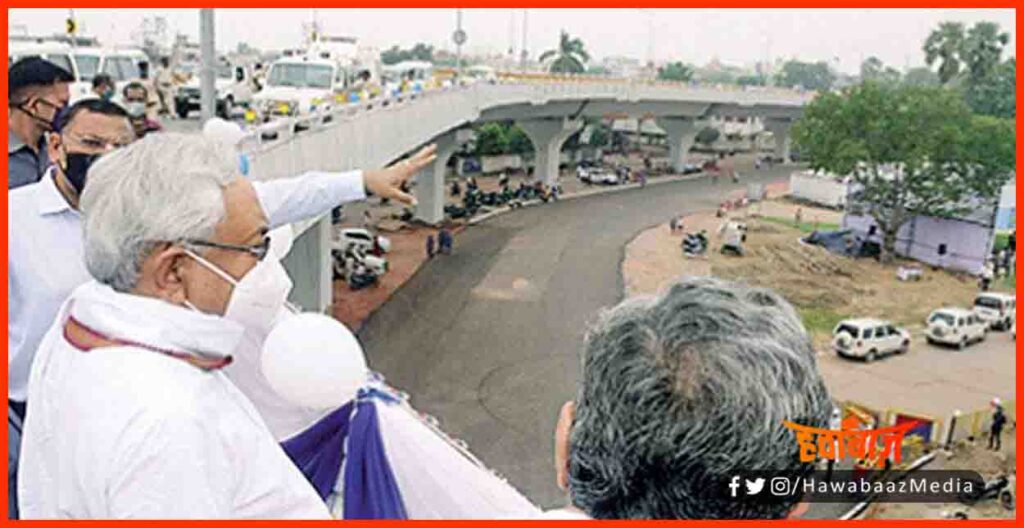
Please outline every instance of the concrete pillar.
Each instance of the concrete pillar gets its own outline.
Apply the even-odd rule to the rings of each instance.
[[[657,119],[658,126],[666,132],[666,137],[669,147],[669,160],[671,165],[676,173],[682,173],[685,166],[688,152],[693,145],[698,131],[695,119],[688,117],[662,117]]]
[[[434,162],[422,170],[415,177],[416,183],[414,194],[418,202],[415,214],[416,219],[432,225],[441,222],[444,218],[445,192],[445,179],[448,161],[459,148],[473,138],[473,132],[469,129],[461,129],[444,134],[433,141],[437,146],[437,156]]]
[[[559,173],[560,150],[564,142],[573,134],[580,130],[584,124],[582,120],[573,120],[566,118],[558,118],[554,119],[541,119],[522,121],[517,123],[530,139],[534,147],[534,177],[539,179],[547,185],[552,185],[558,181]]]
[[[774,156],[783,159],[785,163],[790,161],[791,141],[790,133],[793,121],[780,119],[765,119],[765,129],[772,133],[774,141]]]

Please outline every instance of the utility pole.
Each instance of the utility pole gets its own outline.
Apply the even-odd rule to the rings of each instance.
[[[459,7],[456,11],[456,29],[453,35],[453,40],[456,45],[457,73],[457,78],[461,81],[463,74],[462,45],[466,42],[467,36],[462,26],[462,9]]]
[[[527,40],[528,32],[528,10],[523,8],[522,27],[522,40],[520,66],[521,70],[525,72],[527,64],[528,54]]]
[[[215,116],[216,111],[215,88],[215,67],[216,61],[214,15],[214,10],[210,8],[202,8],[200,12],[200,44],[201,58],[200,81],[200,98],[201,120],[205,122]]]

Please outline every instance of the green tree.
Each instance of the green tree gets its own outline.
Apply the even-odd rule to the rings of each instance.
[[[784,64],[776,79],[776,85],[793,88],[800,87],[808,90],[821,91],[827,91],[831,88],[836,78],[834,74],[825,62],[807,63],[795,60],[790,60]]]
[[[717,129],[709,126],[701,129],[695,137],[694,141],[703,145],[709,146],[719,139],[721,132]]]
[[[560,34],[559,44],[556,48],[545,51],[539,58],[540,62],[544,62],[552,58],[554,59],[549,66],[550,73],[582,73],[586,71],[586,63],[591,59],[585,50],[583,42],[578,38],[571,37],[564,29]]]
[[[667,64],[663,67],[659,68],[657,78],[660,80],[688,82],[693,79],[695,69],[691,66],[679,61]]]
[[[962,48],[960,53],[961,59],[965,66],[971,83],[979,83],[986,82],[990,76],[994,74],[1001,63],[1002,53],[1010,38],[1008,33],[1001,31],[998,24],[991,22],[979,22],[969,29],[965,38],[962,43]]]
[[[948,216],[963,213],[968,198],[993,200],[1014,166],[1015,137],[1012,123],[988,117],[974,116],[957,92],[936,87],[897,86],[866,82],[841,94],[827,93],[819,96],[807,106],[801,120],[793,126],[793,139],[812,168],[852,177],[855,201],[876,221],[882,234],[883,260],[892,260],[898,229],[915,215]]]
[[[944,22],[929,34],[923,46],[926,64],[930,67],[939,62],[938,74],[941,83],[946,84],[952,81],[960,74],[962,54],[964,46],[965,33],[963,24],[958,22]]]
[[[532,142],[522,129],[514,123],[511,123],[506,126],[506,135],[508,148],[508,152],[512,154],[527,154],[533,152],[533,146]]]
[[[1016,117],[1016,79],[1015,58],[1010,58],[1002,63],[982,81],[968,83],[965,89],[965,100],[974,112],[984,115],[1012,119]]]
[[[941,83],[937,74],[926,67],[916,67],[907,71],[903,79],[903,83],[910,86],[936,86]]]
[[[871,81],[885,83],[898,83],[901,79],[901,75],[899,71],[891,67],[887,66],[877,57],[872,56],[862,62],[860,69],[860,79],[863,81]]]
[[[767,83],[765,78],[761,75],[744,75],[736,78],[736,83],[742,86],[765,86]]]
[[[422,43],[418,43],[409,49],[401,49],[399,46],[395,45],[388,49],[381,52],[381,63],[388,65],[410,60],[419,60],[433,62],[434,58],[434,50],[433,46]]]
[[[476,155],[481,156],[489,156],[507,154],[509,147],[505,124],[497,122],[488,122],[479,126],[476,131]]]

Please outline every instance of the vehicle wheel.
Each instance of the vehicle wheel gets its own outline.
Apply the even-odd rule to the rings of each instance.
[[[189,114],[189,109],[187,105],[176,105],[175,108],[176,114],[182,119],[186,119]]]
[[[999,497],[999,501],[1002,506],[1007,510],[1014,510],[1014,499],[1013,494],[1009,491],[1004,490],[1000,493]]]
[[[874,350],[870,350],[865,357],[865,362],[870,363],[874,362],[877,358],[877,352]]]

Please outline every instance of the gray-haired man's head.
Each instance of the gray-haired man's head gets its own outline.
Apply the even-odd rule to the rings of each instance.
[[[658,298],[627,301],[604,314],[588,334],[583,366],[583,379],[575,404],[564,407],[556,437],[556,459],[560,485],[567,487],[573,504],[595,518],[643,519],[785,518],[798,499],[767,503],[731,500],[724,491],[736,472],[777,471],[790,475],[810,471],[810,466],[799,462],[798,445],[785,420],[816,427],[826,427],[833,406],[817,369],[811,342],[793,308],[774,292],[710,279],[692,279],[676,283]]]

